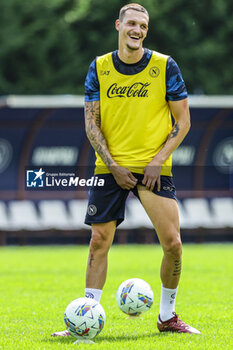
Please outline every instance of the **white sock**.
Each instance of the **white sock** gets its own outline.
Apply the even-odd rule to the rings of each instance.
[[[162,321],[166,321],[173,317],[174,316],[173,313],[175,310],[175,304],[178,287],[176,289],[172,289],[164,288],[162,284],[161,291],[160,311],[160,317]]]
[[[100,302],[101,297],[102,293],[102,290],[99,289],[85,288],[85,297],[88,298],[94,299],[98,302]]]

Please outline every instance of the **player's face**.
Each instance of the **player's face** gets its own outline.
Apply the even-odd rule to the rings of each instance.
[[[133,10],[128,10],[125,14],[122,21],[116,20],[116,28],[119,33],[119,45],[125,47],[126,47],[130,50],[139,50],[142,46],[143,41],[147,35],[148,27],[148,22],[149,20],[147,15],[141,12]]]

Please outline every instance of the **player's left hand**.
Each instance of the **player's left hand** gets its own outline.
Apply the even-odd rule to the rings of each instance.
[[[159,193],[161,186],[160,176],[161,170],[161,165],[156,163],[157,162],[151,161],[144,169],[144,176],[142,182],[143,186],[144,184],[148,190],[153,191],[155,185],[157,182],[157,190]]]

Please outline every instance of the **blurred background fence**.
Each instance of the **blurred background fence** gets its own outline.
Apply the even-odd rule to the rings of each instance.
[[[89,227],[83,223],[87,205],[87,191],[80,189],[61,190],[54,188],[50,190],[34,188],[32,190],[26,189],[26,169],[44,170],[61,166],[65,169],[77,168],[78,175],[85,176],[94,164],[95,157],[91,146],[85,134],[82,96],[11,96],[0,98],[0,216],[1,244],[12,243],[65,243],[88,243],[90,232]],[[233,232],[233,98],[228,96],[190,96],[192,128],[182,144],[173,154],[173,171],[179,200],[181,227],[184,241],[225,240],[232,240]],[[125,222],[119,226],[115,241],[121,243],[131,242],[150,243],[156,241],[152,226],[138,200],[130,196],[127,203]]]

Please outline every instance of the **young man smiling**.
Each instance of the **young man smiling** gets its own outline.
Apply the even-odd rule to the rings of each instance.
[[[85,222],[92,226],[92,233],[87,270],[85,295],[100,301],[102,290],[106,280],[108,252],[111,246],[116,228],[124,219],[125,202],[130,190],[139,198],[154,226],[164,253],[160,272],[162,284],[160,310],[157,323],[160,332],[168,331],[199,334],[200,332],[180,320],[175,312],[175,302],[181,270],[182,243],[180,237],[179,220],[176,193],[171,171],[172,162],[171,155],[185,137],[190,127],[190,118],[186,88],[177,63],[170,57],[142,47],[148,31],[149,17],[147,10],[139,4],[128,4],[122,8],[115,26],[119,36],[118,50],[96,58],[91,64],[85,83],[85,119],[87,135],[96,153],[96,162],[95,173],[105,179],[107,187],[100,191],[91,190],[89,194],[89,207],[95,207],[94,215],[88,209]],[[53,335],[69,335],[67,331],[55,333]],[[171,112],[175,121],[172,126]]]

